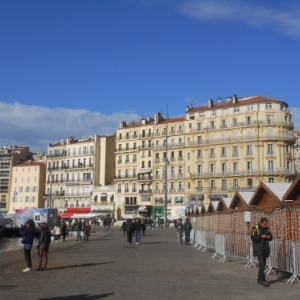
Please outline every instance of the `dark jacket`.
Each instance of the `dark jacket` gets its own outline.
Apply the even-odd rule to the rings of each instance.
[[[132,232],[133,230],[133,224],[131,222],[127,222],[126,225],[126,231],[128,232]]]
[[[136,222],[135,223],[135,230],[140,231],[142,229],[142,225],[140,221]]]
[[[175,226],[175,227],[177,230],[176,229],[177,232],[182,234],[184,230],[183,225],[183,223],[181,222],[177,222]]]
[[[186,219],[186,220],[183,226],[185,232],[186,231],[191,231],[192,230],[192,226],[190,222],[188,222],[190,221]]]
[[[33,244],[34,234],[34,228],[25,226],[23,226],[23,227],[19,229],[20,234],[24,237],[22,241],[23,244],[31,245]]]
[[[82,221],[79,221],[77,229],[78,231],[82,231],[83,226]]]
[[[260,223],[252,228],[251,238],[253,242],[253,256],[269,257],[270,253],[269,241],[271,241],[272,240],[272,234],[269,228],[264,228],[260,226]],[[270,235],[271,239],[264,239],[260,236],[265,235]]]
[[[66,223],[63,223],[61,227],[61,230],[62,234],[66,234],[67,228],[67,227]]]
[[[51,242],[51,235],[50,231],[43,228],[42,227],[41,233],[37,247],[38,248],[48,249]]]
[[[91,225],[89,224],[85,224],[84,230],[84,234],[89,235],[90,235],[91,231]]]

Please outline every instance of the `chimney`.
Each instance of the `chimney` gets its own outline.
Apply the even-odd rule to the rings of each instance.
[[[142,125],[146,125],[146,119],[144,118],[141,119]]]
[[[127,127],[126,126],[126,121],[122,121],[120,124],[120,129]]]
[[[208,102],[208,107],[211,108],[214,106],[214,100],[213,99],[209,99]]]
[[[218,101],[219,104],[222,103],[222,98],[220,97],[219,96]]]
[[[235,93],[233,99],[233,104],[239,103],[238,102],[238,98]]]
[[[163,118],[161,114],[162,113],[156,113],[154,117],[154,123],[155,125],[161,122],[162,120],[163,122]]]

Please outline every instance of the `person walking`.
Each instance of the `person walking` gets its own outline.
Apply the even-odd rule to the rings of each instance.
[[[48,254],[49,248],[51,241],[51,235],[50,231],[49,226],[46,222],[43,222],[41,225],[41,233],[37,247],[38,251],[39,259],[39,266],[37,270],[38,271],[46,271],[47,266],[48,262]],[[44,259],[44,265],[43,262],[43,257]]]
[[[62,220],[61,228],[62,240],[63,241],[65,241],[66,237],[67,226],[65,220]]]
[[[108,223],[107,219],[104,219],[103,223],[104,227],[104,231],[107,231],[108,229],[107,225],[108,227]]]
[[[55,241],[58,242],[60,241],[61,231],[60,225],[58,222],[54,227],[53,229],[54,231],[55,236],[54,237]]]
[[[135,224],[135,244],[140,244],[140,240],[141,234],[142,225],[140,219],[137,218]]]
[[[145,221],[142,221],[142,228],[141,226],[143,236],[145,236],[146,226]]]
[[[125,237],[126,227],[126,221],[124,220],[121,226],[120,231],[123,230],[123,233]]]
[[[77,233],[77,237],[76,241],[80,241],[78,240],[82,241],[81,233],[82,231],[83,225],[81,220],[79,219],[78,218]]]
[[[88,241],[89,239],[89,238],[91,231],[91,224],[90,226],[88,219],[85,223],[84,230],[84,241]]]
[[[269,228],[268,227],[268,222],[267,218],[262,218],[258,224],[252,228],[251,238],[253,242],[254,257],[255,256],[257,256],[259,263],[259,267],[257,283],[263,286],[264,287],[268,287],[271,285],[266,281],[265,274],[266,258],[269,257],[270,253],[269,241],[271,241],[273,236]]]
[[[182,245],[182,239],[184,230],[183,227],[182,219],[180,218],[176,224],[177,238],[178,236],[179,245]]]
[[[129,218],[126,222],[127,239],[128,244],[132,244],[132,227],[133,227],[130,219]]]
[[[190,233],[192,229],[192,225],[189,220],[190,219],[186,218],[185,222],[183,226],[183,227],[185,234],[185,244],[188,245],[189,245],[190,241]]]
[[[21,235],[23,238],[22,240],[24,253],[27,266],[27,268],[23,269],[23,272],[30,272],[32,267],[31,252],[31,250],[34,238],[35,223],[34,222],[32,219],[29,219],[24,226],[21,223],[19,231]]]

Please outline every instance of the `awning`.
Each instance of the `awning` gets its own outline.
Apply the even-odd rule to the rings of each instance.
[[[152,169],[139,169],[138,172],[140,174],[144,173],[148,173],[152,172]]]
[[[72,218],[74,214],[72,213],[59,213],[56,215],[62,218]]]
[[[78,208],[67,208],[66,212],[65,213],[79,214],[88,213],[90,212],[91,208],[82,208],[76,207]]]

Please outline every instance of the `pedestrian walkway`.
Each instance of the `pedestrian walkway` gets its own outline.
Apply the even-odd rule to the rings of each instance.
[[[271,274],[266,279],[272,282],[271,288],[265,288],[256,284],[257,268],[244,268],[245,261],[232,261],[221,264],[217,260],[211,259],[212,253],[202,253],[191,246],[178,246],[175,229],[151,230],[147,229],[145,237],[141,236],[141,245],[128,245],[123,233],[119,228],[113,227],[112,231],[104,232],[102,228],[97,228],[92,234],[89,242],[76,242],[74,238],[69,239],[64,243],[52,243],[50,249],[48,270],[44,272],[33,271],[28,273],[21,272],[25,265],[22,250],[0,253],[0,299],[6,300],[11,299],[68,300],[78,299],[91,300],[107,298],[108,299],[237,299],[245,300],[284,299],[294,300],[299,299],[300,287],[298,283],[291,285],[286,284],[287,277],[283,274]],[[35,248],[32,253],[35,271],[37,265],[37,258]]]

